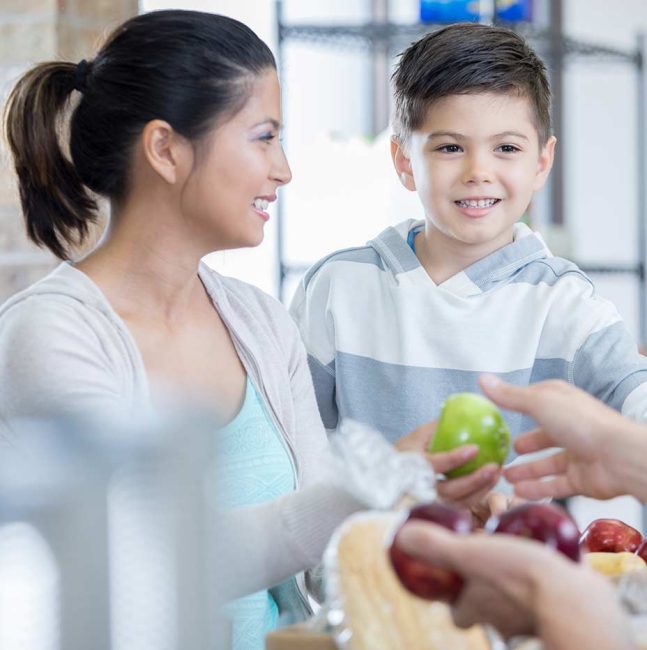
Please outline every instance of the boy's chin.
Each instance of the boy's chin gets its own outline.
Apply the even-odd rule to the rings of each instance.
[[[455,240],[461,244],[471,248],[476,247],[480,247],[487,249],[495,250],[513,241],[513,228],[511,227],[503,231],[499,231],[495,232],[486,230],[482,232],[470,232],[456,233]]]

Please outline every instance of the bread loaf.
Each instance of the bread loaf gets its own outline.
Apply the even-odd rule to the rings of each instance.
[[[442,603],[423,600],[409,593],[400,583],[390,563],[387,552],[389,538],[398,522],[398,515],[378,513],[363,513],[349,518],[337,532],[328,550],[326,565],[332,610],[340,616],[335,622],[338,630],[346,630],[339,637],[342,641],[342,647],[351,650],[485,650],[490,648],[483,628],[476,626],[467,631],[459,629],[453,624],[449,607]]]

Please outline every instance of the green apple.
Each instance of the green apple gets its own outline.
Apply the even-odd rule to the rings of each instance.
[[[429,453],[445,452],[466,444],[476,444],[479,449],[478,455],[464,464],[445,473],[448,478],[455,478],[469,474],[485,464],[493,462],[502,465],[508,453],[510,442],[510,434],[509,429],[500,411],[491,401],[475,393],[455,393],[447,398],[443,405],[435,433],[428,447]]]

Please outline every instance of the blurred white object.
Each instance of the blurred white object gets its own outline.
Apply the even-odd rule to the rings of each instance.
[[[215,622],[217,581],[213,573],[215,495],[210,491],[218,427],[210,420],[182,413],[160,419],[111,426],[82,423],[77,421],[25,422],[15,428],[15,446],[0,454],[0,647],[5,650],[173,650],[222,647]]]

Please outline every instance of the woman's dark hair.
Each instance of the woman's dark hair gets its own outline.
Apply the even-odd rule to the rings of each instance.
[[[550,88],[545,64],[521,36],[507,28],[469,23],[457,23],[426,35],[403,52],[392,78],[395,100],[394,133],[401,141],[405,141],[411,132],[422,125],[432,104],[443,97],[456,94],[495,93],[512,93],[528,98],[532,107],[535,125],[541,145],[545,144],[551,134],[550,105]]]
[[[170,10],[147,13],[129,20],[116,29],[90,63],[47,62],[37,65],[22,76],[10,94],[5,110],[5,129],[18,177],[20,197],[29,238],[40,246],[45,246],[61,259],[69,258],[69,246],[84,242],[90,224],[97,219],[97,206],[92,192],[118,202],[126,196],[133,146],[146,124],[155,118],[166,121],[182,136],[195,142],[213,127],[218,119],[236,113],[248,99],[254,78],[276,65],[271,50],[248,27],[233,19],[218,15],[191,11]],[[68,125],[64,124],[74,89],[81,93]],[[63,133],[69,134],[69,158],[62,147]]]

